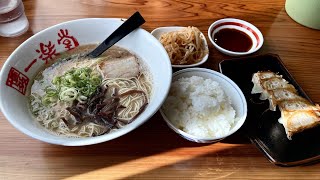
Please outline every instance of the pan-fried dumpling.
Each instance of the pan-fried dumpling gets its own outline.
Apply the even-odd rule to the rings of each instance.
[[[269,99],[269,109],[275,112],[277,105],[281,112],[281,117],[278,122],[283,125],[288,138],[291,140],[292,135],[301,132],[306,129],[314,127],[320,124],[320,106],[311,104],[310,102],[298,95],[296,89],[284,79],[283,80],[282,76],[270,71],[263,72],[258,72],[253,75],[252,80],[254,86],[251,92],[253,94],[261,93],[260,98],[262,100]]]

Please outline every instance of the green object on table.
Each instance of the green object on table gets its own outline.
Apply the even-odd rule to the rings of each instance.
[[[310,28],[316,29],[320,30],[320,0],[286,0],[285,8],[287,13],[292,19],[301,24]]]

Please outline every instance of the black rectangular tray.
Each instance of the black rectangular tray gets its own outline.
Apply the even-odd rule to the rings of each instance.
[[[278,121],[281,115],[279,110],[273,111],[268,110],[269,106],[268,100],[262,101],[259,98],[260,94],[251,94],[253,84],[251,80],[253,74],[258,71],[265,71],[269,70],[278,73],[298,90],[299,95],[312,102],[303,90],[297,83],[285,67],[278,55],[272,54],[267,54],[265,55],[261,55],[249,57],[237,58],[221,61],[219,65],[220,69],[220,72],[232,79],[240,88],[243,92],[246,98],[248,106],[248,112],[246,121],[241,130],[248,136],[252,143],[256,145],[272,163],[282,166],[292,166],[318,162],[320,159],[320,126],[305,131],[293,136],[292,140],[288,140],[283,126]]]

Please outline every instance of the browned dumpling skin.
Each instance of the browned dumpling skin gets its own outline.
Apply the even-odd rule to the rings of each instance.
[[[261,93],[260,99],[264,100],[268,99],[270,104],[269,109],[275,111],[277,106],[281,112],[281,116],[279,121],[284,127],[288,139],[291,140],[291,137],[295,134],[303,131],[307,129],[312,128],[320,124],[320,106],[312,104],[303,97],[299,96],[295,88],[284,79],[283,80],[282,76],[270,71],[266,71],[262,72],[258,72],[253,75],[252,80],[254,86],[251,92],[253,94]]]

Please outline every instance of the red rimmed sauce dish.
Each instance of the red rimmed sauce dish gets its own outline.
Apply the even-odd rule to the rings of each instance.
[[[208,36],[211,42],[217,50],[227,55],[232,56],[239,56],[251,54],[255,52],[261,48],[263,44],[264,39],[262,34],[259,29],[250,23],[239,19],[229,18],[224,18],[226,19],[221,19],[212,23],[208,30]]]

